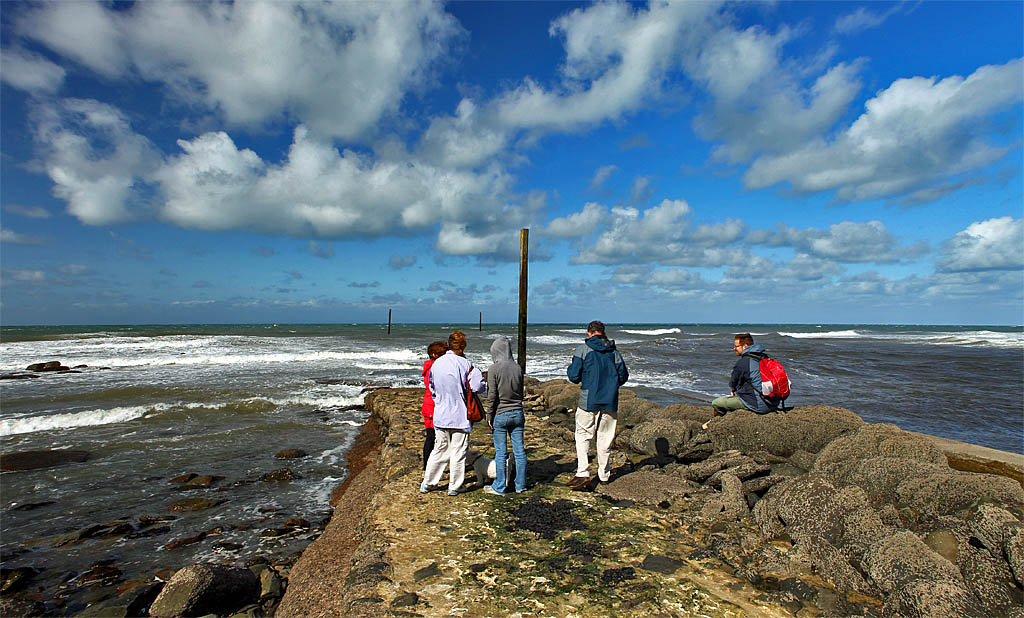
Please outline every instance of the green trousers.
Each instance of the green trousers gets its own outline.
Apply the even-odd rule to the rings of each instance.
[[[731,411],[747,409],[742,400],[737,396],[723,396],[713,400],[711,405],[719,414],[723,415]]]

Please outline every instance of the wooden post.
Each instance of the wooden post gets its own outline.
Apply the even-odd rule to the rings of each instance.
[[[388,334],[391,334],[392,312],[392,309],[389,308],[388,325]]]
[[[527,320],[528,273],[528,247],[529,229],[521,229],[520,242],[521,255],[520,270],[519,305],[518,334],[518,362],[524,374],[526,373],[526,354]]]
[[[478,330],[482,332],[482,310],[479,314],[479,325]]]

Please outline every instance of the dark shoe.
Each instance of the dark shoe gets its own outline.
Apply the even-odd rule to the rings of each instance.
[[[586,476],[574,476],[568,483],[568,487],[571,489],[580,489],[587,485],[591,479]]]

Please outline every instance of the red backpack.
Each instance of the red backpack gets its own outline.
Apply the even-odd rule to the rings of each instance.
[[[761,393],[763,397],[773,399],[782,400],[783,404],[785,399],[790,395],[790,389],[791,383],[785,370],[780,362],[774,359],[768,358],[763,358],[758,361],[761,378]]]

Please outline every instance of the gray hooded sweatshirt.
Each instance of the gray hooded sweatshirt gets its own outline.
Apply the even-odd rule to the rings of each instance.
[[[514,410],[521,410],[523,406],[524,386],[523,372],[513,358],[511,350],[511,343],[507,337],[500,337],[492,343],[490,350],[494,362],[488,370],[487,380],[488,394],[485,408],[488,422],[492,424],[496,413]]]

